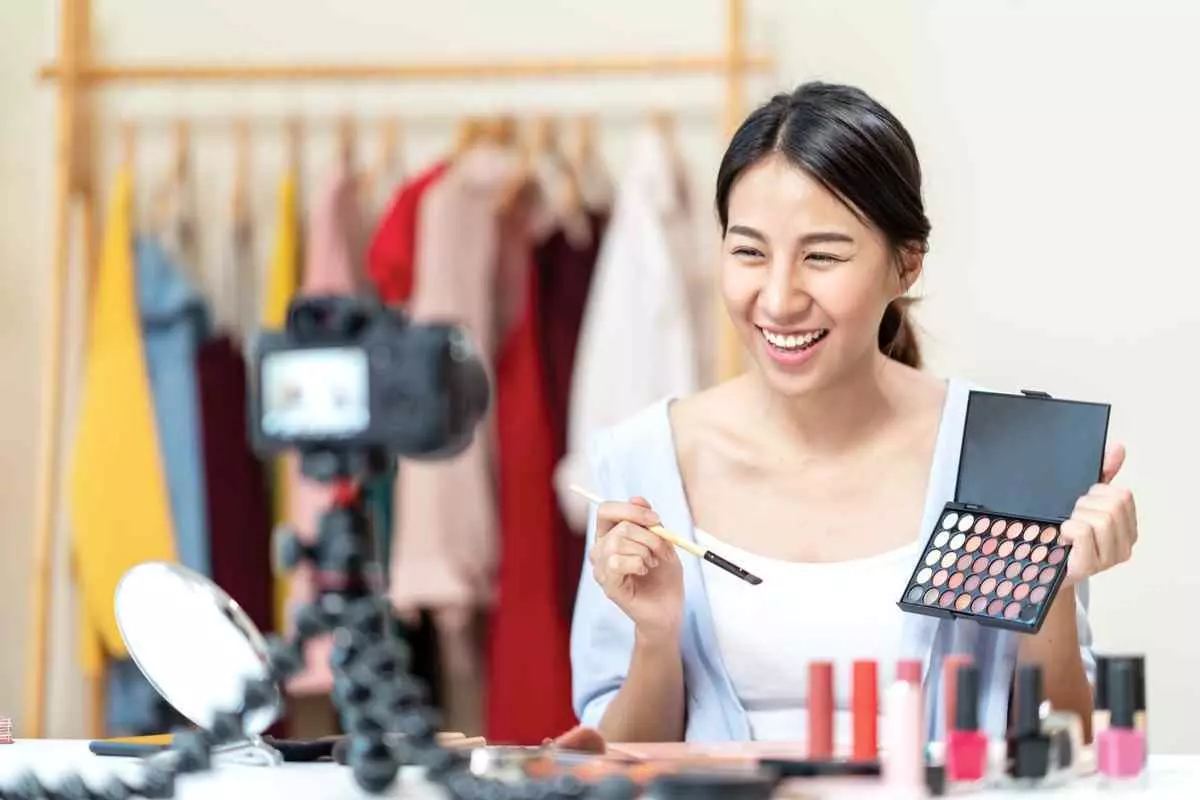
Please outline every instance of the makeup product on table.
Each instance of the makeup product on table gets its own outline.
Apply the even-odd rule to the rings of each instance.
[[[1140,732],[1148,747],[1148,727],[1146,713],[1145,655],[1124,654],[1120,655],[1108,654],[1096,656],[1095,684],[1093,695],[1093,721],[1092,736],[1094,741],[1102,731],[1109,727],[1111,713],[1110,709],[1111,677],[1114,666],[1123,663],[1128,664],[1133,682],[1134,728]]]
[[[945,759],[947,778],[951,784],[980,784],[987,776],[988,740],[980,730],[978,707],[980,698],[979,675],[977,667],[970,663],[961,663],[957,665],[954,691],[956,695],[954,718],[946,736]]]
[[[964,654],[951,654],[944,658],[942,664],[942,690],[944,717],[944,730],[946,734],[954,728],[956,717],[956,706],[958,701],[957,682],[960,666],[973,663],[971,656]]]
[[[762,583],[762,579],[710,550],[684,538],[661,526],[652,526],[649,530],[675,546],[716,566],[752,585],[758,585]],[[570,490],[594,503],[599,504],[605,502],[604,499],[577,485],[571,485]]]
[[[906,681],[914,684],[918,686],[922,686],[923,670],[923,666],[921,660],[911,659],[904,659],[897,662],[896,673],[896,681]]]
[[[1074,773],[1070,739],[1044,726],[1041,714],[1044,696],[1042,667],[1037,664],[1022,664],[1017,669],[1014,721],[1007,737],[1006,775],[1009,782],[1020,787],[1033,788],[1045,788],[1065,783]]]
[[[808,676],[807,710],[808,724],[808,751],[810,759],[829,759],[833,757],[834,701],[834,683],[832,662],[818,661],[809,663]]]
[[[900,680],[891,684],[885,692],[882,773],[890,797],[903,797],[920,796],[926,791],[923,725],[924,715],[923,693],[921,687],[908,681]]]
[[[1132,661],[1118,660],[1110,663],[1108,683],[1110,714],[1109,726],[1096,737],[1097,764],[1099,773],[1109,782],[1123,784],[1140,779],[1144,773],[1147,755],[1144,736],[1135,726],[1135,667]]]
[[[1060,524],[1071,516],[1076,501],[1100,480],[1110,409],[1109,405],[1062,400],[1029,391],[1020,395],[970,391],[954,500],[945,505],[897,604],[905,611],[942,617],[969,618],[981,624],[1032,634],[1038,632],[1066,574],[1070,546],[1060,537]]]
[[[876,661],[860,660],[852,664],[852,723],[853,727],[852,760],[859,762],[875,761],[878,757],[878,673]]]

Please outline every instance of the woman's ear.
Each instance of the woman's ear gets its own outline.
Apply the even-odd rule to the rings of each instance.
[[[915,245],[905,246],[900,249],[897,259],[898,287],[898,296],[905,294],[916,282],[920,275],[923,268],[923,262],[925,250],[922,246]]]

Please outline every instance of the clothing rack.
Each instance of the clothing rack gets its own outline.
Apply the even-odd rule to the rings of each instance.
[[[745,0],[724,0],[724,45],[719,51],[682,55],[619,55],[585,58],[494,60],[466,62],[350,63],[131,63],[106,61],[93,53],[91,0],[60,0],[56,60],[38,70],[38,79],[56,84],[54,249],[45,337],[50,349],[43,377],[39,440],[31,615],[28,644],[27,708],[21,721],[21,736],[36,739],[45,736],[46,677],[55,531],[61,508],[60,492],[66,290],[73,254],[84,267],[86,284],[90,285],[97,254],[97,211],[92,101],[93,92],[106,85],[225,82],[428,81],[466,78],[496,80],[561,77],[633,75],[656,76],[711,74],[723,78],[723,132],[730,136],[744,114],[745,80],[751,73],[770,71],[774,65],[771,57],[749,53],[745,40]],[[718,341],[718,374],[725,377],[739,370],[735,344],[727,327]],[[89,699],[92,733],[99,736],[104,704],[103,680],[95,680]],[[70,241],[71,224],[78,218],[82,231],[77,244]]]

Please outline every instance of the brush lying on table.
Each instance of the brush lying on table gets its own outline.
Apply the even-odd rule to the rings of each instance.
[[[700,558],[753,585],[760,585],[763,579],[750,573],[741,567],[706,548],[701,546],[678,535],[661,526],[651,526],[648,530],[675,546]],[[577,485],[571,485],[570,490],[596,504],[604,503],[604,499]]]

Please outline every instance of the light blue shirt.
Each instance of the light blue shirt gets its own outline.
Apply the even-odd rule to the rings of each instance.
[[[646,497],[660,516],[665,527],[694,542],[695,530],[681,479],[668,412],[669,400],[665,398],[618,424],[599,431],[589,440],[588,457],[595,492],[606,498]],[[927,740],[943,739],[942,662],[952,654],[969,654],[980,669],[980,725],[988,736],[1002,739],[1007,729],[1007,708],[1021,634],[975,623],[906,613],[900,657],[922,661]],[[723,665],[706,592],[702,561],[682,553],[685,607],[681,646],[686,693],[686,741],[735,741],[751,739],[747,714]],[[580,583],[571,634],[574,709],[582,725],[596,726],[625,679],[634,644],[634,624],[605,595],[585,563]],[[923,546],[946,504],[954,499],[969,385],[953,379],[949,382],[935,449],[921,527],[913,536]],[[1087,614],[1089,589],[1086,580],[1076,585],[1076,616],[1083,663],[1090,682],[1094,676],[1091,630]],[[588,547],[595,542],[595,513],[589,518]],[[796,665],[797,678],[802,681],[806,665]],[[905,586],[896,586],[897,601]],[[885,664],[881,674],[891,674]]]

